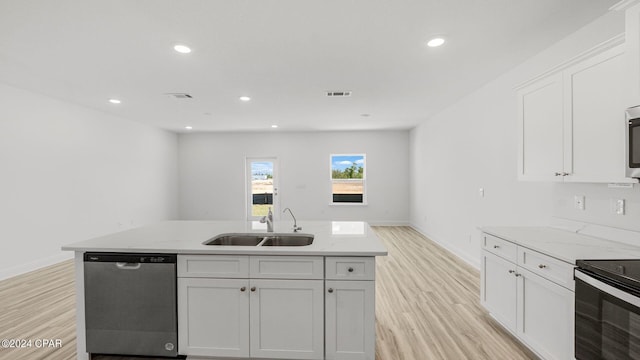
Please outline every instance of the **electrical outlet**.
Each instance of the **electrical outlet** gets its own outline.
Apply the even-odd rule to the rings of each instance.
[[[615,213],[618,215],[624,215],[625,213],[625,200],[623,199],[617,199],[615,202]]]
[[[574,198],[574,208],[578,210],[585,210],[585,196],[583,195],[575,195]]]
[[[483,198],[485,194],[484,188],[479,188],[478,194],[479,192],[479,197]]]

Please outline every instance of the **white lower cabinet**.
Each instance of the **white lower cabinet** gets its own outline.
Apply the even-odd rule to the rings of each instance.
[[[324,359],[324,289],[323,270],[309,271],[309,263],[323,265],[322,257],[291,257],[279,261],[274,256],[268,267],[275,269],[286,269],[290,276],[309,277],[305,279],[253,279],[252,275],[266,277],[264,273],[257,270],[248,272],[248,278],[241,279],[215,278],[217,272],[210,272],[210,277],[205,277],[204,272],[198,270],[196,278],[187,266],[178,268],[178,313],[179,353],[190,357],[299,359]],[[215,269],[224,257],[188,255],[184,258],[204,269]],[[238,263],[248,263],[247,258]],[[297,267],[300,274],[295,274]]]
[[[179,350],[181,354],[189,355],[210,356],[249,357],[249,279],[182,278],[178,278],[179,324]]]
[[[323,359],[324,352],[323,319],[324,311],[323,280],[257,280],[251,279],[250,284],[251,288],[250,301],[250,356],[261,358],[290,359]]]
[[[325,285],[325,338],[326,360],[375,360],[375,281],[344,281],[326,280]]]
[[[545,359],[573,359],[574,339],[574,292],[521,268],[518,268],[518,292],[517,336],[521,339]]]
[[[178,255],[178,313],[179,353],[193,359],[223,359],[231,358],[248,359],[375,360],[375,257],[273,256],[210,255]]]
[[[495,318],[508,328],[512,329],[516,329],[517,307],[516,291],[517,287],[517,279],[514,275],[516,269],[515,265],[489,252],[483,251],[482,257],[481,288],[481,303]]]
[[[574,359],[574,292],[566,287],[571,287],[565,276],[553,277],[552,275],[570,273],[571,265],[530,250],[518,246],[519,259],[505,259],[489,251],[494,249],[485,247],[482,253],[481,294],[481,303],[500,323],[543,359],[550,360]],[[535,265],[527,263],[517,263],[527,258],[536,259]],[[523,265],[535,269],[537,273],[527,270]],[[560,286],[557,282],[561,283],[566,286]]]

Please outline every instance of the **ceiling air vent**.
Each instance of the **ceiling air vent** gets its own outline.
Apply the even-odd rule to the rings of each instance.
[[[179,99],[189,99],[193,98],[190,94],[184,93],[168,93],[164,94],[172,98]]]
[[[352,93],[351,91],[327,91],[326,95],[329,97],[350,97]]]

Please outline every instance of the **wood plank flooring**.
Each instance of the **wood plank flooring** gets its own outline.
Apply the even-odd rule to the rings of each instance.
[[[537,358],[502,329],[479,305],[479,272],[409,227],[373,227],[388,248],[389,256],[376,258],[376,329],[377,333],[376,360],[438,360],[487,359],[524,360]],[[0,339],[61,339],[61,348],[37,348],[34,344],[26,348],[0,349],[0,360],[70,360],[75,359],[75,297],[73,267],[71,260],[0,282]],[[102,357],[101,359],[117,359],[114,357]]]
[[[387,247],[389,253],[388,257],[376,257],[376,276],[376,360],[468,359],[479,360],[510,359],[538,359],[531,352],[513,338],[494,321],[480,305],[480,276],[477,270],[409,227],[373,227],[375,231]]]
[[[11,278],[0,282],[0,339],[13,339],[32,340],[31,347],[13,348],[6,348],[0,347],[0,359],[23,360],[57,359],[64,360],[71,360],[76,358],[75,312],[75,298],[73,262],[70,260],[26,274]],[[61,347],[48,348],[37,347],[36,339],[61,339]]]

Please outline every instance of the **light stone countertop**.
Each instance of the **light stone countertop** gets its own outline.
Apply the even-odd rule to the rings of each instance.
[[[306,246],[222,246],[202,245],[203,242],[223,233],[266,233],[266,225],[255,221],[166,221],[160,223],[124,231],[66,245],[61,248],[67,251],[115,252],[198,254],[235,254],[258,255],[309,255],[332,256],[387,256],[387,249],[366,222],[332,221],[298,221],[298,225],[304,228],[298,234],[314,234],[313,244]],[[274,233],[292,233],[293,221],[274,221]]]
[[[576,260],[597,259],[640,259],[640,247],[568,231],[550,227],[482,227],[481,231],[515,243],[519,245],[548,255],[569,263],[575,264]],[[640,244],[640,236],[637,243]]]

